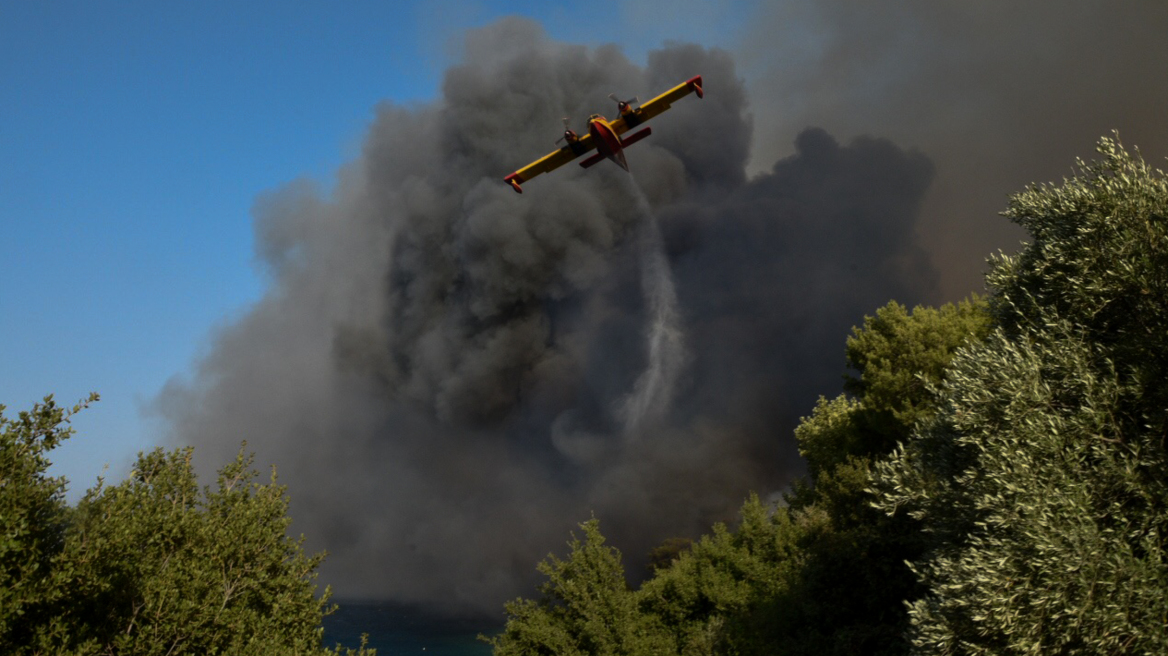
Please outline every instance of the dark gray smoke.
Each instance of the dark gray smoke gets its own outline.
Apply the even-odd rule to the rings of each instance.
[[[790,151],[788,138],[809,125],[821,126],[842,138],[872,133],[926,153],[937,166],[937,177],[924,202],[920,225],[922,242],[939,270],[943,298],[954,301],[981,287],[985,257],[999,249],[1014,252],[1024,234],[996,214],[1005,208],[1007,195],[1037,181],[1058,181],[1071,174],[1075,158],[1093,159],[1096,139],[1117,129],[1123,142],[1136,145],[1161,168],[1168,148],[1168,84],[1163,83],[1168,67],[1168,3],[1095,0],[1025,1],[888,0],[874,4],[845,0],[788,0],[763,3],[737,53],[740,71],[752,81],[751,96],[756,115],[755,157],[763,166]]]
[[[270,278],[269,292],[248,314],[220,331],[192,379],[170,383],[157,401],[177,442],[194,444],[203,463],[222,463],[246,440],[262,462],[275,462],[293,498],[294,529],[331,553],[322,575],[342,595],[475,605],[497,612],[506,597],[531,593],[535,562],[563,544],[571,528],[594,513],[633,566],[662,538],[703,533],[714,520],[730,519],[748,491],[773,492],[802,471],[790,430],[819,394],[838,393],[846,331],[891,297],[910,303],[935,294],[935,272],[914,238],[920,203],[934,172],[926,157],[867,136],[843,145],[819,128],[801,132],[790,155],[753,180],[745,175],[751,130],[746,91],[727,52],[680,44],[651,53],[643,69],[612,47],[592,49],[550,41],[534,23],[512,18],[468,34],[464,62],[447,71],[441,99],[427,107],[380,106],[360,158],[341,172],[337,189],[327,196],[301,182],[260,198],[255,209],[259,257]],[[654,135],[627,153],[634,178],[607,162],[587,171],[572,165],[530,182],[518,196],[500,178],[552,148],[563,117],[615,112],[606,94],[652,96],[698,73],[705,78],[706,98],[688,97],[653,122]],[[644,393],[643,412],[628,409]]]

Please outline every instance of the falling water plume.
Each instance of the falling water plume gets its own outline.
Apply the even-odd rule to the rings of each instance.
[[[648,361],[646,368],[636,381],[633,390],[623,401],[619,412],[627,435],[633,435],[647,422],[658,422],[666,416],[672,401],[677,382],[688,358],[678,308],[675,286],[657,220],[642,190],[633,182],[631,183],[642,219],[640,230],[641,283],[647,312],[646,332]]]

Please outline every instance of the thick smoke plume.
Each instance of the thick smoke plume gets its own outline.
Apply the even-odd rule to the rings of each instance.
[[[294,529],[331,553],[321,576],[343,597],[371,596],[499,609],[504,598],[532,592],[535,562],[562,545],[574,525],[594,514],[631,565],[664,537],[702,533],[716,520],[731,519],[748,491],[778,491],[803,470],[790,431],[818,395],[839,392],[843,341],[850,327],[892,297],[911,304],[935,292],[935,272],[914,238],[919,206],[934,172],[929,160],[878,138],[859,138],[845,145],[818,128],[799,133],[792,153],[752,180],[746,174],[751,125],[746,91],[727,52],[680,44],[651,53],[642,68],[611,47],[589,48],[552,42],[534,24],[513,18],[468,34],[464,62],[447,71],[441,99],[426,107],[380,106],[360,157],[341,172],[336,190],[326,195],[299,182],[261,198],[256,207],[257,246],[271,289],[243,318],[221,330],[191,379],[171,382],[157,401],[176,442],[194,444],[206,470],[232,456],[244,439],[262,462],[274,462],[293,499]],[[563,117],[615,112],[607,93],[654,95],[698,73],[705,77],[706,98],[686,98],[653,123],[653,136],[628,151],[633,177],[606,162],[585,172],[573,165],[530,182],[518,196],[500,178],[552,148]]]
[[[1168,86],[1162,82],[1168,69],[1168,3],[1095,0],[1028,1],[890,0],[863,4],[846,0],[785,0],[763,3],[736,51],[741,73],[751,80],[751,98],[757,119],[754,158],[759,169],[791,152],[789,137],[811,124],[823,127],[841,139],[872,133],[925,153],[936,165],[937,175],[922,206],[921,241],[938,268],[942,299],[956,300],[981,287],[986,257],[999,249],[1015,252],[1024,233],[997,215],[1005,209],[1007,196],[1034,182],[1057,181],[1072,174],[1075,158],[1092,159],[1097,138],[1117,129],[1124,143],[1138,146],[1150,161],[1162,163],[1168,149]]]

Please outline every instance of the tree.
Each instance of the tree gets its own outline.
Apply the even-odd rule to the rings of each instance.
[[[928,387],[941,383],[947,365],[959,347],[984,338],[990,328],[990,316],[984,299],[975,296],[957,304],[947,304],[938,309],[919,306],[909,312],[906,307],[894,301],[865,318],[863,327],[854,328],[846,343],[846,365],[859,375],[845,375],[845,394],[830,401],[821,398],[811,417],[803,419],[795,431],[801,454],[808,460],[808,470],[813,481],[853,458],[866,460],[885,455],[898,443],[908,438],[914,425],[934,411],[935,398]]]
[[[1001,654],[1024,653],[1108,654],[1168,653],[1168,453],[1165,442],[1168,426],[1166,366],[1168,358],[1168,181],[1112,138],[1100,140],[1101,161],[1080,165],[1077,175],[1060,186],[1033,186],[1012,198],[1006,215],[1027,229],[1033,240],[1017,257],[995,257],[988,281],[996,329],[984,343],[959,352],[941,389],[942,408],[878,468],[879,504],[886,512],[920,519],[932,540],[915,569],[928,592],[911,607],[913,651],[923,654]]]
[[[662,635],[649,625],[649,618],[638,610],[634,595],[628,587],[619,551],[606,545],[597,520],[593,519],[580,525],[586,539],[582,542],[574,536],[569,543],[569,553],[566,561],[550,555],[536,567],[548,578],[540,587],[542,597],[538,600],[518,599],[505,605],[509,619],[502,634],[488,640],[497,656],[544,654],[550,655],[617,654],[669,654]]]
[[[73,430],[68,426],[70,417],[98,397],[92,394],[88,400],[70,409],[59,407],[50,396],[31,410],[20,412],[16,420],[9,419],[2,414],[6,406],[0,405],[0,652],[13,653],[30,641],[32,628],[44,625],[54,615],[54,602],[63,592],[52,583],[52,576],[66,529],[67,508],[64,499],[65,480],[46,476],[49,461],[45,454],[71,435]]]
[[[895,301],[880,309],[848,338],[846,348],[847,364],[857,374],[845,376],[845,390],[850,393],[829,401],[821,398],[813,413],[795,429],[801,452],[807,459],[811,483],[798,483],[788,499],[792,513],[818,511],[824,519],[823,526],[799,536],[801,566],[794,584],[784,594],[773,597],[754,612],[769,619],[771,651],[787,654],[901,654],[908,648],[903,636],[908,623],[904,603],[922,592],[904,561],[919,557],[925,545],[917,521],[907,516],[890,517],[874,508],[871,475],[872,465],[910,435],[914,424],[934,414],[936,398],[929,389],[944,380],[946,367],[958,348],[983,339],[991,323],[984,300],[975,298],[939,308],[915,307],[911,312]]]
[[[680,537],[672,537],[667,539],[659,545],[650,551],[648,559],[648,569],[653,572],[667,568],[679,559],[682,553],[689,549],[693,543],[693,539]]]
[[[47,452],[72,433],[65,423],[80,406],[65,412],[49,398],[12,422],[0,415],[0,563],[0,652],[15,654],[308,654],[332,653],[321,648],[321,618],[330,611],[327,587],[321,597],[316,597],[315,572],[324,555],[305,556],[300,541],[288,538],[287,496],[273,474],[268,484],[256,483],[251,457],[243,452],[219,472],[217,488],[199,488],[191,464],[191,448],[141,454],[128,481],[107,488],[100,481],[73,510],[62,501],[64,480],[46,477]]]
[[[827,516],[817,508],[796,511],[764,505],[756,495],[751,495],[743,506],[738,524],[733,530],[720,523],[678,557],[671,567],[660,570],[637,591],[638,609],[653,619],[654,626],[669,636],[670,653],[696,656],[717,653],[762,654],[782,653],[783,644],[775,641],[776,636],[794,632],[797,618],[774,611],[780,605],[784,611],[794,606],[788,603],[799,596],[799,580],[806,563],[805,543],[827,529]]]

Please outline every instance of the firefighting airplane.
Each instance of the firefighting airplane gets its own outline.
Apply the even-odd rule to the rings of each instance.
[[[635,108],[630,105],[638,100],[621,101],[612,93],[609,97],[618,102],[619,117],[611,121],[597,114],[590,116],[588,123],[588,134],[579,136],[567,126],[570,119],[564,118],[565,132],[560,141],[566,141],[566,145],[504,178],[517,192],[522,193],[520,183],[527,182],[539,174],[549,172],[594,149],[598,152],[579,163],[581,167],[589,168],[606,157],[628,171],[623,149],[650,135],[652,129],[648,127],[622,139],[620,135],[669,109],[672,103],[694,91],[700,99],[704,96],[700,74]]]

